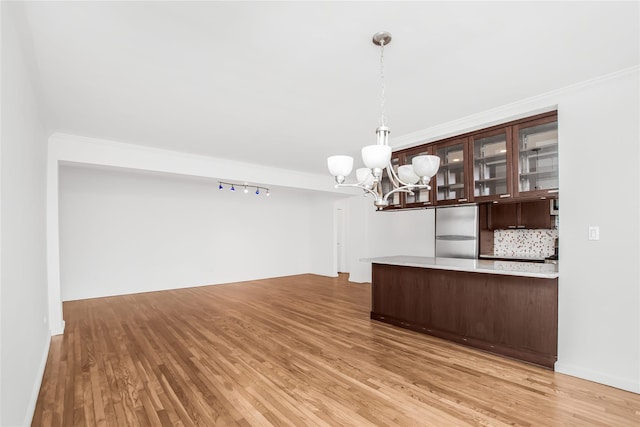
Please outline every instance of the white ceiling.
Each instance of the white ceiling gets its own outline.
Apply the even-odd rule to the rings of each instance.
[[[393,138],[639,64],[639,2],[201,2],[27,2],[26,7],[50,130],[114,140],[325,174],[328,154],[357,154],[362,146],[374,143],[380,108],[379,49],[370,42],[373,32],[389,30],[394,39],[385,52],[387,115]]]

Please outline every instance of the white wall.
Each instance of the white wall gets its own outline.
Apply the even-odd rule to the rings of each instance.
[[[299,191],[319,197],[327,197],[331,200],[337,197],[345,197],[331,186],[331,178],[325,175],[312,174],[190,154],[74,135],[55,133],[49,137],[47,172],[47,241],[49,322],[53,334],[62,334],[64,330],[61,300],[59,234],[59,169],[62,164],[79,164],[133,171],[141,171],[204,179],[215,182],[219,179],[238,182],[248,181],[254,184],[271,187],[288,187],[292,192]],[[313,261],[308,272],[326,272],[327,265],[322,258],[310,257]],[[331,222],[330,218],[315,222],[319,224]],[[326,239],[320,246],[328,244]],[[314,199],[314,204],[320,199]]]
[[[638,129],[640,116],[638,75],[637,71],[597,82],[563,94],[558,100],[561,205],[559,315],[559,352],[556,370],[640,393],[640,246],[638,221],[640,209],[638,166],[640,133]],[[589,225],[600,226],[600,241],[587,241]]]
[[[2,2],[2,64],[1,88],[2,92],[1,167],[1,349],[1,378],[0,425],[13,426],[30,424],[46,360],[51,333],[47,324],[46,249],[45,234],[46,182],[46,135],[40,112],[29,41],[21,31],[25,28],[22,4]]]
[[[429,129],[392,141],[396,146],[416,145],[513,119],[557,108],[559,119],[559,166],[561,197],[559,306],[559,330],[557,371],[632,391],[640,392],[640,181],[638,170],[640,137],[639,68],[635,67],[608,76],[488,111]],[[373,209],[353,198],[350,202],[350,248],[357,248],[350,255],[351,263],[359,257],[409,253],[404,250],[393,253],[397,242],[390,234],[380,235],[381,226],[403,234],[414,226],[406,225],[402,213],[373,213]],[[370,281],[370,272],[364,266],[351,271],[355,281]],[[587,241],[587,230],[590,225],[600,226],[600,241]]]
[[[379,212],[369,209],[370,225],[374,230],[370,244],[371,257],[383,256],[406,255],[433,257],[435,252],[435,209],[423,209]]]
[[[135,172],[119,169],[100,169],[65,165],[60,168],[60,248],[62,301],[68,300],[277,277],[313,272],[329,275],[333,264],[331,250],[332,235],[331,198],[297,190],[272,187],[270,196],[243,193],[238,187],[235,192],[217,189],[217,181],[207,179]]]
[[[360,260],[372,257],[407,255],[430,257],[434,256],[435,246],[434,242],[435,234],[435,209],[423,209],[379,212],[375,210],[372,198],[359,196],[355,196],[335,203],[334,209],[342,208],[347,214],[347,252],[349,280],[355,282],[371,282],[371,264]]]
[[[355,196],[340,200],[334,203],[334,209],[342,209],[345,214],[347,254],[347,267],[346,269],[349,273],[349,281],[361,283],[371,281],[371,268],[370,263],[362,262],[361,259],[371,257],[370,243],[371,239],[370,233],[374,232],[369,224],[371,212],[374,208],[370,197]]]

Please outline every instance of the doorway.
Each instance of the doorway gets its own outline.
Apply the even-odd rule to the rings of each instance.
[[[344,209],[338,208],[336,211],[336,241],[337,273],[348,273],[347,258],[346,242],[345,229],[345,213]]]

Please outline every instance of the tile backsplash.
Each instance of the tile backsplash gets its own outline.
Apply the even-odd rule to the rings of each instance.
[[[555,229],[518,229],[514,230],[494,230],[494,255],[505,257],[540,258],[544,258],[554,254],[555,248],[554,249],[555,240],[558,236],[558,231]]]

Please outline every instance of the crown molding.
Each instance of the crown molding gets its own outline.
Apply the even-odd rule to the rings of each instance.
[[[558,109],[558,101],[563,97],[573,92],[611,80],[625,77],[632,74],[640,72],[640,65],[631,67],[627,68],[555,90],[531,97],[455,120],[437,125],[432,127],[390,139],[390,144],[394,150],[404,149],[489,127],[503,123]]]

